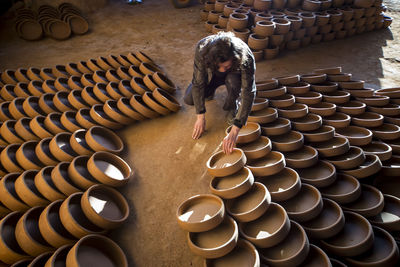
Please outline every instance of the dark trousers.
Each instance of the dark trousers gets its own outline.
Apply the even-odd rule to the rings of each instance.
[[[214,95],[216,89],[220,86],[225,84],[226,86],[228,95],[223,108],[225,110],[236,109],[237,107],[236,101],[238,100],[241,89],[241,75],[238,73],[228,73],[224,76],[214,75],[210,82],[206,87],[204,94],[204,99]],[[192,84],[190,84],[186,90],[184,98],[184,102],[188,105],[194,105],[193,97],[192,92]]]

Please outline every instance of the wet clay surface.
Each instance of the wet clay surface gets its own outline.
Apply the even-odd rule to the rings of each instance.
[[[218,88],[215,99],[206,103],[207,133],[200,139],[195,141],[191,139],[192,128],[195,121],[194,108],[184,105],[178,113],[134,124],[116,132],[122,138],[126,146],[122,156],[135,171],[135,177],[120,190],[128,200],[131,211],[129,220],[119,228],[112,231],[111,235],[127,254],[129,266],[202,266],[202,259],[191,252],[187,244],[185,232],[179,228],[175,216],[178,205],[188,197],[201,193],[209,193],[209,180],[205,163],[221,142],[226,128],[226,113],[222,109],[226,92],[224,88]],[[199,14],[202,5],[177,10],[166,0],[144,0],[142,5],[129,6],[120,1],[110,0],[108,6],[88,14],[90,29],[87,34],[80,36],[75,35],[64,41],[58,41],[48,38],[34,42],[28,42],[18,38],[13,28],[14,22],[11,16],[1,17],[0,22],[0,70],[34,67],[49,67],[112,54],[116,55],[141,50],[150,56],[166,72],[168,76],[179,88],[175,95],[181,104],[185,89],[192,77],[194,47],[197,41],[207,35]],[[312,45],[298,50],[285,52],[276,59],[257,63],[256,80],[265,80],[269,78],[296,74],[311,73],[312,69],[336,66],[342,66],[344,72],[353,73],[355,79],[366,80],[366,87],[379,88],[393,87],[400,84],[399,70],[400,50],[399,33],[400,17],[398,11],[385,13],[394,17],[392,29],[368,33],[346,39]],[[391,1],[390,7],[398,9],[399,1]]]

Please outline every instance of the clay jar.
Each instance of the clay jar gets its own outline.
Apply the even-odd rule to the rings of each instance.
[[[288,19],[279,18],[275,18],[271,20],[271,21],[275,23],[275,34],[279,34],[280,35],[285,34],[289,32],[291,23]]]
[[[127,267],[128,265],[126,257],[124,253],[120,247],[116,243],[110,239],[104,236],[98,235],[88,235],[78,241],[68,253],[66,260],[66,266],[89,266],[92,264],[107,264],[104,266],[116,266]]]
[[[233,29],[243,29],[247,27],[248,21],[248,17],[246,14],[236,13],[232,13],[229,15],[229,19],[228,22],[230,26]]]
[[[254,33],[255,33],[260,36],[262,36],[264,37],[273,35],[275,30],[275,24],[274,22],[261,20],[261,21],[256,22],[255,28],[254,29]]]
[[[193,196],[181,203],[177,209],[176,216],[179,226],[183,229],[190,232],[202,232],[210,230],[214,228],[220,224],[223,220],[225,215],[225,206],[223,201],[218,196],[208,194],[199,195]]]
[[[248,44],[250,48],[256,50],[260,50],[265,49],[268,45],[268,37],[264,37],[253,33],[249,35]]]

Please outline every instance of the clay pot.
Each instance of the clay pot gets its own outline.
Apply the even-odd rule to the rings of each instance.
[[[303,223],[302,225],[304,229],[310,237],[317,239],[324,239],[332,237],[336,235],[343,229],[345,222],[344,218],[344,214],[340,206],[335,202],[329,199],[323,198],[323,206],[324,208],[318,216],[311,220]]]
[[[349,211],[355,212],[366,217],[370,217],[375,216],[382,212],[384,205],[384,201],[383,194],[377,189],[375,187],[363,184],[361,187],[361,194],[359,198],[353,202],[343,205],[342,208]]]
[[[34,80],[42,81],[42,79],[40,75],[40,69],[32,67],[27,69],[27,75],[28,77],[31,81]]]
[[[40,108],[39,103],[39,98],[35,96],[31,96],[27,98],[26,98],[22,105],[25,113],[30,117],[32,118],[39,115],[46,115],[46,113]]]
[[[0,91],[0,95],[4,100],[8,101],[12,101],[16,96],[16,94],[14,92],[14,85],[7,84],[3,86]]]
[[[33,169],[40,170],[43,166],[43,165],[39,160],[35,152],[35,149],[38,143],[38,141],[29,141],[24,143],[20,146],[16,152],[15,156],[18,163],[22,168],[26,170]]]
[[[176,216],[178,221],[179,226],[183,229],[190,232],[201,232],[208,231],[215,228],[223,221],[225,213],[225,209],[224,202],[218,197],[214,195],[206,194],[198,195],[191,197],[180,204],[177,210]]]
[[[44,120],[44,125],[51,133],[55,135],[59,133],[62,133],[67,131],[63,126],[60,120],[62,114],[57,112],[52,113],[48,114]]]
[[[68,175],[72,182],[80,188],[85,189],[86,189],[93,185],[97,184],[97,182],[88,171],[87,168],[87,163],[89,159],[89,156],[82,155],[82,156],[75,157],[74,159],[68,167]]]
[[[24,142],[24,140],[16,133],[15,128],[16,121],[14,120],[6,120],[0,127],[0,133],[1,135],[4,140],[11,144],[16,143],[16,144],[20,144]]]
[[[127,116],[135,120],[141,121],[146,119],[146,117],[145,117],[135,110],[130,104],[129,98],[123,97],[124,98],[120,98],[117,102],[117,106],[120,111]]]
[[[372,247],[374,241],[372,228],[369,222],[363,217],[355,213],[346,211],[344,212],[345,218],[345,224],[342,230],[336,235],[330,238],[322,240],[321,241],[322,246],[328,251],[336,255],[341,256],[349,257],[358,255],[366,251]]]
[[[334,183],[329,186],[324,188],[320,188],[320,191],[323,197],[326,197],[340,204],[350,203],[358,199],[361,194],[361,188],[360,184],[357,179],[352,176],[344,174],[338,174],[336,179]]]
[[[167,76],[160,72],[156,72],[154,73],[153,73],[152,77],[155,83],[162,89],[170,93],[174,93],[176,89],[176,86]],[[154,90],[153,91],[154,93]]]
[[[322,94],[315,92],[310,91],[306,93],[298,95],[295,96],[295,100],[298,104],[299,103],[310,105],[317,104],[321,102],[322,100]]]
[[[189,247],[194,254],[201,256],[205,258],[218,258],[223,256],[227,254],[233,250],[236,245],[238,238],[239,233],[237,224],[231,217],[227,216],[222,222],[222,223],[213,229],[205,232],[196,233],[192,232],[187,232],[187,238]],[[212,240],[213,245],[205,247],[206,243],[210,243]],[[203,240],[205,243],[198,241]]]
[[[133,95],[130,100],[130,103],[132,107],[136,110],[142,115],[148,118],[155,118],[161,115],[147,106],[143,100],[142,96],[138,95]]]
[[[304,230],[300,225],[293,221],[290,221],[290,229],[289,233],[283,241],[272,247],[260,249],[259,252],[262,259],[270,265],[295,265],[299,264],[304,261],[307,257],[309,250],[309,242],[306,234]]]
[[[302,118],[306,116],[308,112],[308,106],[304,104],[298,103],[297,103],[287,107],[285,107],[278,109],[278,114],[283,117],[291,119]]]
[[[269,91],[269,90],[278,88],[278,80],[274,79],[269,79],[271,80],[260,81],[256,81],[256,87],[257,91]],[[285,89],[283,93],[282,94],[286,93],[286,88],[282,87],[280,87]],[[279,94],[277,95],[273,95],[271,96],[276,96],[281,95]]]
[[[336,133],[347,138],[349,141],[351,145],[361,146],[369,144],[372,140],[372,132],[369,130],[365,128],[356,126],[349,126],[345,128],[336,129]]]
[[[101,228],[108,229],[116,228],[126,221],[129,215],[129,207],[127,202],[125,198],[116,190],[112,188],[102,185],[93,185],[86,191],[82,197],[81,202],[81,206],[83,211],[90,221]],[[99,209],[99,203],[101,203],[101,207]]]
[[[364,178],[372,175],[376,173],[382,168],[382,164],[378,157],[376,155],[371,154],[367,155],[365,161],[361,165],[356,168],[348,170],[344,170],[343,172],[347,174],[351,175],[358,179]]]
[[[113,129],[118,129],[122,127],[122,125],[111,118],[104,112],[103,105],[99,104],[92,106],[89,112],[90,116],[94,122],[95,122],[100,125]]]
[[[278,118],[272,122],[266,124],[262,124],[261,129],[263,135],[268,136],[279,135],[284,134],[290,131],[291,129],[291,121],[287,119],[283,118]]]
[[[10,103],[9,107],[9,111],[12,116],[15,120],[17,120],[24,117],[28,117],[28,116],[25,112],[22,105],[25,99],[26,98],[18,97],[16,98],[14,98]]]
[[[381,142],[376,142],[374,141],[369,144],[365,146],[362,147],[363,150],[365,154],[373,154],[379,157],[380,161],[383,162],[391,159],[392,155],[392,150],[391,146],[385,143]]]
[[[63,112],[61,116],[60,121],[64,128],[73,133],[74,132],[80,129],[82,129],[82,126],[77,122],[76,117],[77,112],[75,111],[65,111],[67,112]]]
[[[385,123],[380,126],[372,128],[371,127],[372,134],[373,132],[374,137],[378,138],[382,140],[394,140],[400,138],[400,127],[394,124]]]
[[[323,125],[315,130],[304,132],[303,133],[304,139],[308,142],[322,142],[330,140],[334,137],[335,132],[335,128],[331,126],[325,125]]]
[[[323,123],[326,125],[332,126],[336,128],[343,128],[349,126],[351,121],[351,117],[345,113],[337,112],[336,113],[330,116],[327,116],[323,118]]]
[[[270,139],[264,136],[261,136],[256,140],[252,142],[244,144],[237,146],[241,149],[242,149],[245,154],[247,159],[252,160],[260,158],[264,156],[270,152],[271,150],[272,145]]]
[[[71,243],[67,245],[65,245],[58,248],[47,261],[45,265],[43,266],[48,267],[53,267],[58,265],[59,264],[65,264],[67,255],[70,250],[72,247]]]
[[[384,106],[388,105],[390,100],[389,96],[379,95],[375,95],[375,96],[364,98],[357,98],[357,100],[364,103],[369,106],[374,106],[378,107],[380,106]]]
[[[319,115],[323,117],[333,115],[336,111],[336,105],[332,103],[324,102],[320,102],[316,104],[309,105],[309,112],[311,112]]]
[[[236,13],[234,12],[229,15],[229,22],[228,22],[232,28],[233,29],[243,29],[247,27],[248,23],[248,17],[246,14]],[[213,21],[216,22],[218,21]]]
[[[68,253],[66,261],[66,266],[84,266],[88,265],[93,264],[93,259],[97,259],[97,262],[105,262],[109,263],[113,266],[127,267],[128,265],[126,257],[124,253],[120,247],[116,243],[110,239],[104,236],[91,234],[91,235],[86,236],[79,240]]]
[[[285,94],[287,90],[285,86],[281,86],[273,89],[267,89],[263,90],[259,89],[257,92],[257,97],[260,97],[267,98],[281,96]],[[260,87],[258,86],[257,86],[258,88]]]
[[[337,106],[337,110],[346,114],[351,115],[359,115],[365,112],[366,104],[363,103],[358,101],[349,101],[349,102],[338,105]]]
[[[15,72],[14,75],[17,81],[20,82],[25,83],[29,83],[30,80],[29,79],[27,75],[27,69],[22,68],[18,68]],[[7,71],[6,74],[4,75],[7,75]],[[5,81],[4,81],[4,82],[8,83]]]
[[[100,104],[102,103],[97,97],[94,93],[93,91],[93,87],[89,86],[88,86],[84,88],[81,93],[81,96],[84,101],[91,106],[96,104]]]
[[[81,190],[77,187],[69,176],[68,174],[68,170],[70,163],[68,162],[61,162],[58,164],[52,169],[51,174],[51,179],[56,187],[57,188],[64,194],[68,196],[76,192],[80,192]]]
[[[284,34],[288,33],[291,27],[291,21],[287,19],[281,18],[274,18],[271,20],[275,25],[275,34],[281,35]]]
[[[350,101],[350,93],[343,91],[333,91],[331,92],[327,92],[323,94],[323,100],[326,102],[328,102],[336,104],[342,104]]]
[[[206,164],[209,174],[213,176],[220,177],[231,175],[241,169],[245,165],[246,161],[246,157],[244,153],[241,149],[234,149],[230,155],[226,155],[221,151],[217,152],[210,157]]]
[[[261,129],[259,124],[257,123],[249,122],[241,128],[238,135],[237,142],[239,144],[248,143],[252,142],[256,140],[260,137],[261,133]],[[228,127],[226,131],[226,133],[227,135],[230,131],[231,127]]]
[[[265,98],[260,98],[256,97],[253,102],[253,107],[252,105],[251,111],[254,111],[261,110],[269,106],[269,100]]]
[[[25,97],[25,98],[30,96],[30,91],[29,93],[28,86],[29,81],[28,79],[27,83],[19,82],[14,88],[14,92],[17,97]]]
[[[34,179],[35,185],[39,192],[46,198],[51,201],[54,201],[60,199],[64,199],[65,195],[60,192],[57,188],[53,182],[51,177],[51,173],[54,167],[52,166],[47,166],[40,170],[37,174]]]
[[[351,146],[349,150],[345,153],[341,155],[329,158],[328,161],[334,165],[338,169],[343,170],[348,169],[352,169],[357,167],[365,161],[365,154],[361,148],[353,146]]]
[[[18,261],[29,258],[31,256],[26,255],[19,245],[15,237],[15,227],[18,221],[21,217],[23,213],[15,211],[9,214],[0,221],[0,260],[5,263],[10,264],[10,265]]]
[[[257,22],[256,23],[254,30],[254,34],[255,33],[260,36],[265,36],[265,37],[273,35],[273,34],[275,30],[275,23],[270,21],[261,20]]]
[[[88,145],[85,140],[85,135],[87,131],[84,129],[79,129],[81,130],[77,130],[71,135],[70,142],[71,148],[79,155],[90,155],[94,153],[94,152]]]
[[[104,151],[93,153],[87,164],[88,170],[93,177],[100,182],[104,184],[116,187],[126,184],[129,180],[133,173],[131,169],[127,163],[121,158],[115,155]]]
[[[304,139],[302,134],[299,132],[293,131],[291,131],[284,135],[269,136],[272,142],[273,149],[279,151],[284,152],[293,151],[298,149],[302,147],[304,143]]]
[[[378,226],[388,231],[397,231],[400,229],[399,225],[398,210],[399,212],[398,206],[399,208],[399,200],[397,197],[390,195],[384,194],[384,208],[381,213],[375,216],[368,218],[371,223],[376,226]]]
[[[11,173],[14,172],[23,172],[24,170],[18,163],[18,162],[16,158],[16,153],[20,146],[19,144],[11,144],[4,148],[1,152],[0,157],[0,161],[2,165],[7,171]]]
[[[378,107],[368,106],[368,110],[382,115],[391,117],[400,115],[400,106],[396,104],[392,104],[390,103],[386,105]]]
[[[30,262],[29,267],[41,267],[45,265],[48,259],[52,256],[53,252],[45,252],[39,255]]]
[[[302,181],[318,188],[325,187],[331,185],[336,179],[336,171],[335,166],[327,161],[325,161],[319,160],[316,164],[308,168],[306,168],[298,169],[297,171]]]
[[[248,46],[252,49],[257,50],[261,50],[267,48],[268,44],[268,37],[259,36],[259,35],[252,33],[254,34],[250,34],[248,41]]]
[[[236,198],[242,195],[248,191],[252,186],[254,182],[254,177],[250,170],[246,166],[244,168],[237,172],[231,175],[222,177],[213,177],[210,183],[210,189],[212,193],[221,197],[225,199],[231,199]]]
[[[109,63],[107,58],[101,56],[97,58],[97,63],[102,69],[106,71],[113,68]]]
[[[65,67],[67,73],[72,76],[72,75],[77,76],[81,76],[82,74],[82,73],[78,68],[78,64],[74,63],[68,63]]]
[[[234,217],[237,221],[242,222],[247,222],[255,220],[264,214],[268,208],[271,201],[271,197],[267,188],[262,184],[256,182],[247,192],[240,196],[234,199],[227,200],[226,204],[226,208],[229,214]]]
[[[307,168],[312,166],[316,164],[318,160],[318,154],[317,150],[312,147],[308,146],[303,146],[302,148],[295,151],[287,152],[284,153],[287,166],[294,168]]]
[[[269,153],[265,156],[265,157],[251,161],[252,162],[248,163],[248,167],[252,172],[255,176],[266,176],[275,174],[279,172],[285,167],[285,163],[283,154],[274,151]]]
[[[30,206],[32,207],[36,206],[40,206],[49,204],[49,201],[43,197],[43,195],[39,192],[34,184],[34,178],[38,171],[32,170],[28,170],[30,171],[26,171],[19,176],[15,181],[15,191],[24,203],[26,203]]]
[[[287,88],[287,92],[291,94],[297,95],[307,93],[310,89],[310,84],[309,84],[305,82],[296,82],[298,83],[288,85],[286,86]]]
[[[15,130],[18,136],[21,136],[25,141],[34,140],[39,140],[40,138],[34,134],[29,125],[31,120],[33,119],[29,118],[20,118],[15,124]]]
[[[311,144],[310,145],[317,149],[319,154],[322,156],[327,157],[331,157],[341,155],[345,153],[350,149],[350,145],[348,140],[344,137],[340,137],[338,136],[333,138],[326,141],[309,143]]]
[[[64,133],[60,133],[53,137],[49,144],[49,149],[51,153],[54,157],[60,161],[72,161],[72,159],[76,156],[77,156],[76,152],[73,150],[70,144],[71,133],[63,132]]]
[[[55,95],[56,94],[50,93],[44,93],[39,99],[38,104],[40,108],[45,114],[49,114],[55,112],[59,112],[59,110],[54,106],[53,99]]]
[[[272,1],[270,0],[254,0],[253,5],[254,8],[258,10],[263,11],[270,9],[272,6]]]
[[[279,172],[273,175],[263,178],[259,178],[259,182],[263,183],[268,189],[271,195],[272,201],[284,201],[289,199],[295,196],[300,191],[301,187],[301,181],[299,176],[297,172],[290,168],[285,167]]]
[[[161,115],[168,115],[171,111],[158,102],[153,96],[154,95],[150,92],[145,92],[142,98],[144,103],[153,110],[154,110],[157,112]]]
[[[74,90],[83,90],[84,88],[84,87],[81,82],[81,76],[71,76],[68,80],[68,84],[71,89]]]
[[[50,151],[49,146],[50,142],[52,138],[48,137],[49,138],[45,138],[40,141],[35,148],[35,152],[38,158],[44,165],[53,166],[57,164],[59,162],[58,161],[53,155]]]
[[[0,200],[4,206],[13,211],[25,211],[29,209],[29,206],[24,202],[22,200],[18,195],[15,189],[15,182],[19,176],[19,173],[10,173],[4,176],[3,176],[1,180],[0,181],[0,193],[1,191]]]

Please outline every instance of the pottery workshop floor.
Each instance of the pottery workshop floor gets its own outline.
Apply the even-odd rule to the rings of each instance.
[[[121,191],[129,201],[131,212],[129,220],[120,228],[110,234],[114,240],[118,242],[127,254],[130,266],[202,266],[202,259],[191,253],[187,244],[185,233],[179,228],[175,217],[176,209],[181,202],[191,196],[201,193],[207,193],[210,178],[206,172],[206,162],[210,155],[219,148],[227,126],[222,108],[225,91],[219,88],[214,101],[207,102],[207,133],[200,139],[195,141],[191,139],[192,128],[195,121],[194,111],[192,107],[185,106],[176,114],[131,125],[118,132],[126,146],[123,156],[135,171],[133,179]],[[184,91],[191,79],[194,47],[197,41],[207,35],[199,14],[202,5],[177,10],[167,0],[145,0],[143,4],[132,6],[124,4],[123,1],[109,1],[108,6],[88,15],[91,32],[82,36],[75,36],[65,41],[56,41],[49,38],[34,42],[27,42],[18,38],[13,29],[11,19],[0,19],[0,71],[32,66],[41,68],[113,54],[121,54],[139,50],[143,51],[153,58],[179,87],[176,96],[181,103]],[[312,69],[335,66],[342,66],[344,72],[352,73],[355,79],[365,80],[368,87],[379,88],[400,86],[400,25],[399,0],[390,2],[384,0],[390,9],[386,14],[394,18],[391,29],[376,31],[345,39],[313,45],[294,51],[285,52],[276,59],[257,63],[257,80],[286,75],[311,73]]]

